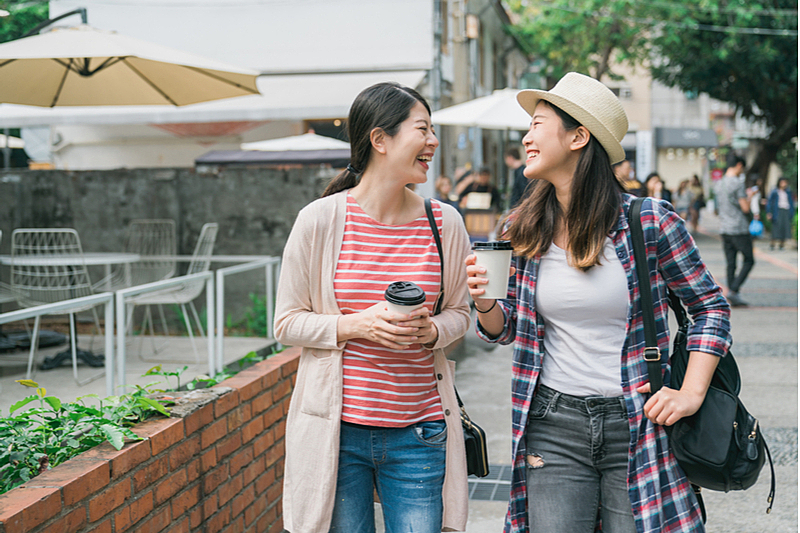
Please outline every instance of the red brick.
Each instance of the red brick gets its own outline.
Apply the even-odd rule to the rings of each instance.
[[[162,456],[135,472],[133,476],[134,492],[138,492],[157,482],[165,476],[168,472],[168,461],[167,457]]]
[[[242,473],[243,475],[243,480],[245,485],[248,485],[254,481],[259,475],[265,471],[265,461],[260,457],[259,460],[255,460],[249,463],[244,469]]]
[[[252,446],[247,446],[247,447],[239,449],[236,454],[231,457],[229,461],[230,475],[234,475],[253,461],[253,450]]]
[[[56,468],[46,471],[23,485],[23,487],[61,487],[64,505],[69,507],[108,485],[110,478],[108,461],[94,459],[86,460],[76,457],[60,465]]]
[[[282,496],[282,484],[278,483],[275,483],[268,489],[266,495],[266,499],[268,503],[278,502]]]
[[[203,506],[199,506],[192,510],[189,517],[189,522],[190,530],[194,531],[198,529],[203,521]]]
[[[31,531],[34,527],[59,514],[61,510],[61,496],[59,487],[38,487],[32,488],[19,487],[0,496],[0,523],[5,526],[5,533],[20,533]]]
[[[236,407],[240,404],[239,395],[237,390],[233,390],[219,397],[214,403],[214,408],[215,418],[221,419],[223,415]],[[225,386],[224,383],[220,386]]]
[[[197,458],[192,461],[186,466],[187,476],[188,482],[191,483],[196,480],[200,477],[201,473],[200,459]]]
[[[284,456],[284,441],[282,440],[275,443],[268,451],[266,455],[266,466],[269,467],[282,457]]]
[[[263,387],[265,390],[270,389],[281,379],[280,366],[272,362],[267,361],[263,364],[267,365],[265,368],[265,372],[263,380]]]
[[[275,440],[283,439],[285,435],[286,420],[284,419],[277,423],[273,427],[273,432]]]
[[[228,464],[223,464],[203,476],[204,490],[205,494],[210,494],[228,479]]]
[[[254,456],[259,456],[272,446],[275,441],[272,430],[264,433],[255,439],[253,443]]]
[[[220,486],[218,494],[219,501],[219,505],[222,506],[235,497],[239,493],[240,493],[243,487],[243,479],[241,475],[239,475],[232,478]]]
[[[231,522],[230,507],[223,508],[217,513],[206,521],[206,533],[215,533],[220,531]]]
[[[40,533],[75,533],[82,530],[86,524],[86,508],[82,506],[75,509],[70,513],[54,522],[47,527],[42,529]]]
[[[241,432],[237,432],[229,437],[219,442],[216,447],[217,453],[217,461],[220,462],[226,457],[233,453],[241,447]]]
[[[202,430],[200,434],[201,438],[201,448],[206,449],[217,441],[223,438],[227,435],[227,422],[224,418],[215,422],[206,428]]]
[[[286,377],[297,372],[301,349],[298,347],[294,347],[284,351],[279,355],[271,359],[280,365],[282,377]]]
[[[264,430],[264,423],[263,418],[259,416],[249,422],[243,426],[241,433],[242,433],[242,439],[243,443],[247,443],[254,438]]]
[[[157,533],[163,530],[170,525],[170,517],[169,508],[167,507],[148,520],[141,524],[137,525],[136,533]]]
[[[135,524],[150,513],[153,509],[153,493],[151,491],[122,508],[115,514],[114,524],[115,528],[115,532],[120,532],[124,531]]]
[[[129,479],[123,479],[122,481],[106,489],[99,495],[88,501],[89,519],[90,522],[95,522],[109,514],[115,509],[121,506],[131,495],[131,483]]]
[[[257,494],[262,494],[276,481],[275,468],[269,470],[264,474],[256,479],[255,484],[255,489]]]
[[[182,520],[176,525],[169,529],[167,533],[190,533],[190,522],[188,518],[184,518],[186,519]],[[174,523],[174,518],[173,521]]]
[[[231,433],[241,427],[244,423],[249,421],[252,417],[252,409],[250,403],[241,405],[229,412],[227,418],[228,432]]]
[[[200,439],[199,435],[195,435],[185,439],[172,449],[169,454],[169,460],[170,470],[175,470],[187,462],[195,456],[199,454],[200,450]]]
[[[214,411],[213,404],[211,403],[205,405],[184,418],[185,430],[186,435],[189,435],[202,428],[214,421]]]
[[[268,410],[263,416],[263,422],[265,428],[269,428],[284,416],[282,408],[278,403]]]
[[[283,379],[275,385],[272,389],[272,393],[273,401],[278,400],[290,395],[292,391],[292,382],[288,379]]]
[[[268,533],[283,533],[284,530],[283,525],[282,517],[279,516],[269,529]]]
[[[240,491],[240,493],[234,497],[231,503],[231,512],[234,517],[244,513],[242,512],[255,501],[255,492],[253,487],[249,486]]]
[[[157,485],[155,489],[155,495],[156,505],[159,506],[181,490],[185,488],[188,483],[186,470],[182,469],[172,474]]]
[[[234,516],[231,523],[224,529],[222,533],[244,533],[244,524],[242,516],[236,517]]]
[[[116,479],[147,461],[152,457],[151,449],[149,440],[126,444],[119,455],[111,459],[111,475],[112,479]]]
[[[182,419],[178,418],[164,418],[158,417],[138,424],[132,429],[136,434],[142,437],[149,437],[152,455],[156,456],[179,441],[184,437],[184,423]]]
[[[217,464],[217,454],[216,449],[210,449],[200,455],[200,467],[202,472],[206,472],[214,468]]]
[[[219,507],[217,504],[217,498],[215,493],[211,495],[206,497],[202,502],[202,520],[206,521],[218,511]]]
[[[191,487],[177,495],[170,502],[173,520],[179,517],[185,513],[200,502],[201,493],[199,484],[198,484]]]
[[[263,373],[249,368],[238,373],[233,377],[225,381],[225,386],[233,387],[239,391],[240,401],[247,401],[260,392],[262,388],[262,383]]]
[[[252,413],[254,416],[262,412],[268,408],[272,405],[272,396],[270,390],[265,391],[254,398],[250,404],[251,406]]]
[[[111,533],[112,529],[111,520],[109,519],[90,530],[85,533]]]

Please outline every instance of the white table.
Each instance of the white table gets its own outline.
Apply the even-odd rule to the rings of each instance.
[[[101,265],[105,266],[105,278],[107,281],[107,290],[111,291],[111,266],[121,264],[130,265],[130,264],[141,260],[141,255],[133,253],[107,252],[91,252],[83,254],[83,263],[87,266],[96,266]],[[13,260],[14,264],[22,266],[67,266],[77,264],[79,256],[73,255],[60,255],[54,254],[50,255],[39,254],[33,255],[16,256]],[[0,255],[0,264],[7,265],[12,265],[12,256],[8,255]],[[130,278],[130,272],[126,268],[126,275]]]

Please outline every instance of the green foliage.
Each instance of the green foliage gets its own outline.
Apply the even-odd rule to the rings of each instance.
[[[17,39],[35,27],[40,23],[48,19],[49,13],[48,2],[31,2],[23,0],[6,0],[0,2],[0,9],[4,9],[10,12],[9,16],[0,18],[0,43],[6,42]]]
[[[197,388],[206,388],[211,387],[235,375],[240,371],[254,364],[264,360],[278,352],[273,349],[273,352],[266,356],[260,356],[254,351],[250,352],[238,361],[238,370],[233,370],[226,368],[211,377],[204,375],[197,376],[193,381],[187,384],[187,390],[194,390]]]
[[[182,369],[178,369],[172,372],[167,372],[162,370],[162,365],[158,365],[151,368],[143,375],[145,376],[156,375],[164,377],[167,388],[163,390],[180,390],[180,375],[189,368],[186,364]],[[170,388],[169,377],[176,377],[176,387],[173,389]]]
[[[243,332],[247,336],[267,337],[267,318],[266,297],[251,292],[249,295],[252,305],[247,308],[241,321],[235,322],[230,315],[226,318],[226,326],[229,331],[236,331]]]
[[[94,394],[80,397],[73,403],[66,403],[55,397],[47,395],[47,391],[32,380],[17,380],[22,386],[36,388],[36,394],[28,396],[14,403],[9,409],[9,415],[0,419],[0,494],[7,492],[50,468],[54,467],[83,452],[106,441],[119,450],[127,440],[143,440],[129,428],[157,413],[169,416],[167,409],[161,403],[145,397],[150,391],[138,385],[134,392],[121,396],[113,396],[101,400]],[[99,406],[85,405],[84,400],[88,398],[99,399]],[[39,405],[22,410],[32,402]]]
[[[790,141],[783,146],[781,150],[778,151],[776,163],[780,168],[782,172],[782,176],[788,180],[790,188],[794,191],[798,191],[798,153],[796,143]]]

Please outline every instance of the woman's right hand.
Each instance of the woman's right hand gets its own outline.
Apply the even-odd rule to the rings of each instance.
[[[339,318],[337,336],[339,342],[355,338],[363,338],[377,343],[391,349],[404,350],[411,344],[419,342],[416,333],[420,328],[399,326],[392,322],[399,322],[410,320],[410,316],[393,313],[387,310],[385,303],[380,302],[360,312],[343,315]]]

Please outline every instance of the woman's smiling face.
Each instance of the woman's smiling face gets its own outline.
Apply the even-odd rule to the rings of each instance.
[[[424,183],[427,179],[429,164],[439,144],[434,132],[429,113],[422,103],[418,102],[411,109],[408,117],[400,126],[396,134],[392,137],[387,137],[386,144],[386,154],[391,163],[391,168],[396,171],[409,183]]]
[[[564,170],[575,153],[569,147],[570,137],[564,127],[561,119],[550,105],[540,101],[537,105],[533,114],[530,128],[522,141],[526,151],[526,155],[524,175],[530,179],[544,179],[551,182],[554,172]]]

